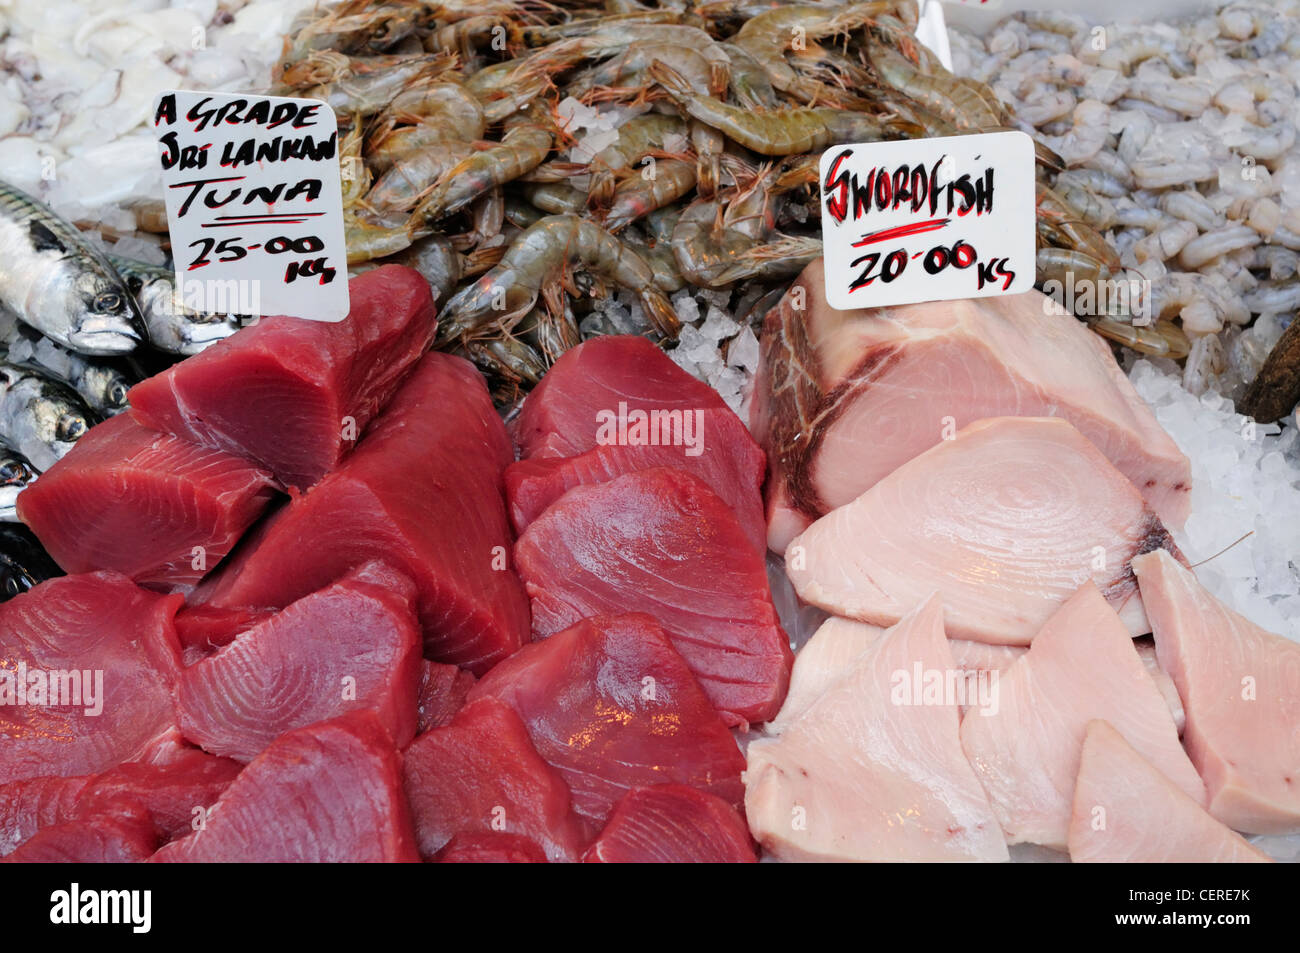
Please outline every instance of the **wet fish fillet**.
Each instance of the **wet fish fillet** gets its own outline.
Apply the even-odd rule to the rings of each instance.
[[[1264,630],[1226,607],[1200,585],[1192,572],[1159,552],[1133,561],[1151,618],[1160,665],[1171,675],[1186,708],[1185,744],[1209,791],[1209,813],[1231,828],[1249,833],[1276,834],[1300,831],[1300,645]]]
[[[872,645],[887,630],[881,626],[831,616],[817,630],[809,641],[796,653],[787,694],[779,713],[765,728],[766,734],[775,735],[799,718],[823,693],[849,670],[860,654]]]
[[[1113,726],[1103,720],[1095,720],[1087,727],[1073,800],[1067,843],[1072,862],[1139,863],[1214,863],[1269,862],[1270,858],[1207,813],[1204,808],[1144,759]]]
[[[787,571],[800,597],[835,614],[883,625],[892,624],[937,586],[942,594],[949,636],[998,644],[1028,644],[1045,621],[1086,580],[1095,581],[1134,635],[1149,631],[1130,563],[1132,556],[1158,548],[1174,549],[1171,536],[1128,481],[1071,424],[1058,418],[1003,417],[977,422],[895,470],[854,501],[824,516],[792,543],[786,554]]]
[[[541,847],[526,837],[505,832],[489,831],[470,834],[457,834],[436,856],[436,863],[548,863],[547,858]]]
[[[436,326],[430,285],[416,270],[387,264],[349,280],[350,314],[342,322],[330,323],[280,316],[268,317],[130,389],[131,414],[145,426],[260,462],[286,486],[305,490],[341,462],[369,422],[382,410],[432,341]]]
[[[682,785],[658,785],[631,791],[620,800],[604,829],[584,855],[585,863],[756,863],[757,859],[745,821],[733,807],[715,796]]]
[[[1141,661],[1124,626],[1095,586],[1085,582],[1044,625],[1026,654],[998,677],[992,705],[969,711],[961,725],[962,746],[988,794],[1009,843],[1030,842],[1058,849],[1066,847],[1072,795],[1087,723],[1098,718],[1107,720],[1158,769],[1193,800],[1204,803],[1204,786],[1180,744],[1170,712]]]
[[[779,553],[806,524],[853,499],[951,432],[983,418],[1002,416],[1057,416],[1068,420],[1138,487],[1165,525],[1181,527],[1190,509],[1190,465],[1136,393],[1102,340],[1035,290],[1016,295],[842,312],[826,304],[822,261],[811,263],[776,308],[768,312],[762,337],[763,370],[757,377],[750,423],[769,457],[769,545]]]
[[[73,573],[109,570],[122,572],[141,584],[166,591],[188,591],[229,553],[243,533],[277,496],[272,475],[245,458],[146,429],[124,414],[93,427],[65,456],[18,497],[18,514],[64,570]]]
[[[931,703],[911,695],[896,696],[897,673],[921,669],[944,674],[955,668],[943,629],[943,607],[935,594],[872,643],[841,678],[776,737],[756,740],[749,745],[745,805],[751,830],[764,849],[782,860],[836,861],[1007,861],[1006,846],[988,801],[959,744],[957,705],[940,697]]]
[[[154,852],[157,842],[153,826],[146,813],[136,805],[122,804],[108,810],[42,829],[4,859],[0,863],[107,863],[120,864],[146,861]]]
[[[1180,736],[1184,733],[1186,719],[1185,710],[1177,688],[1169,674],[1160,666],[1153,638],[1142,637],[1134,640],[1134,645],[1144,665],[1158,688],[1170,711]]]
[[[417,703],[417,732],[422,733],[432,728],[448,725],[464,705],[467,695],[477,681],[473,674],[459,667],[424,660]]]

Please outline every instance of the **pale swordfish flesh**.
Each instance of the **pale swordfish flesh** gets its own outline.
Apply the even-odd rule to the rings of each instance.
[[[832,309],[825,301],[823,265],[814,261],[766,319],[762,337],[763,359],[755,385],[750,425],[769,456],[768,514],[769,546],[779,553],[811,521],[851,501],[897,468],[956,430],[982,418],[1001,416],[1058,416],[1070,421],[1135,485],[1167,526],[1181,527],[1190,506],[1190,464],[1133,389],[1102,339],[1037,291],[1016,295],[852,311]]]
[[[745,805],[751,831],[766,851],[783,860],[826,861],[1005,861],[1009,857],[999,825],[960,744],[958,706],[950,699],[897,690],[899,672],[953,672],[954,665],[943,629],[943,608],[936,594],[861,652],[852,667],[776,737],[756,740],[748,747]]]
[[[1074,795],[1068,834],[1068,847],[1072,862],[1141,863],[1173,862],[1190,863],[1271,862],[1270,858],[1207,813],[1205,809],[1141,756],[1112,725],[1103,720],[1094,720],[1087,727]]]
[[[1173,677],[1186,711],[1185,744],[1209,791],[1209,813],[1230,827],[1247,833],[1276,834],[1300,831],[1300,645],[1264,630],[1226,607],[1201,586],[1193,573],[1162,553],[1154,553],[1133,562],[1150,613],[1160,665]]]
[[[997,679],[994,705],[968,714],[961,724],[961,744],[983,785],[1010,843],[1030,842],[1061,850],[1066,847],[1073,789],[1088,722],[1101,717],[1111,723],[1159,771],[1197,803],[1204,803],[1204,786],[1183,749],[1168,708],[1134,648],[1131,637],[1095,586],[1086,582],[1041,629],[1027,653]]]
[[[787,571],[800,597],[835,614],[889,626],[938,586],[945,608],[949,636],[1001,644],[1028,644],[1045,621],[1087,579],[1096,583],[1134,636],[1149,631],[1130,563],[1133,556],[1159,548],[1175,549],[1170,534],[1127,479],[1069,423],[1058,418],[1005,417],[976,422],[895,470],[856,500],[821,518],[791,544],[786,554]]]

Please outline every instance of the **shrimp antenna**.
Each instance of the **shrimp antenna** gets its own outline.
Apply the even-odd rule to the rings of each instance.
[[[1194,569],[1212,560],[1217,558],[1238,545],[1248,538],[1253,535],[1255,531],[1251,530],[1213,555],[1194,564],[1188,568]]]

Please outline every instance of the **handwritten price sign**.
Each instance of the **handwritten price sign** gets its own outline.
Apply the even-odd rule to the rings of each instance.
[[[899,304],[1020,293],[1034,286],[1036,251],[1034,149],[1031,137],[1018,131],[836,146],[823,153],[820,168],[824,257],[828,302],[843,310]]]
[[[349,308],[336,116],[326,104],[315,100],[195,91],[166,91],[155,102],[154,114],[179,295],[185,305],[202,311],[265,315],[279,314],[330,322],[343,320]]]

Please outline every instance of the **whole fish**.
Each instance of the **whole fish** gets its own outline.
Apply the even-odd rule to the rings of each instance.
[[[149,342],[159,350],[186,356],[196,354],[217,341],[228,337],[241,327],[240,316],[202,313],[188,309],[174,299],[175,273],[169,268],[109,254],[108,259],[133,295],[145,322]]]
[[[145,323],[132,295],[106,258],[73,227],[38,201],[10,185],[0,182],[0,301],[14,311],[20,319],[66,347],[90,355],[113,355],[131,352],[146,338]]]
[[[27,460],[15,451],[0,446],[0,522],[17,522],[16,503],[18,494],[34,481],[37,475],[35,470]]]
[[[42,472],[48,469],[71,449],[76,440],[85,434],[95,422],[95,416],[78,395],[66,385],[9,362],[5,353],[0,349],[0,442],[25,456],[37,470]]]
[[[0,343],[7,346],[9,363],[42,373],[71,386],[93,410],[106,417],[115,415],[127,409],[127,394],[132,384],[128,376],[109,364],[95,361],[62,347],[27,325],[17,323]]]
[[[47,579],[63,575],[62,571],[43,549],[35,536],[26,527],[19,524],[0,524],[0,602],[21,594]]]

